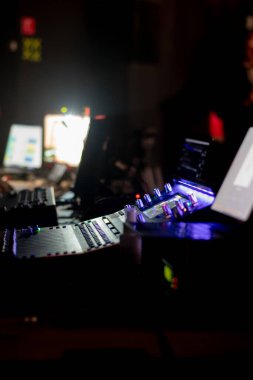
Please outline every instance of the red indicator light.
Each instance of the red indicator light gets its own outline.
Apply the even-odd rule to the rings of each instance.
[[[214,112],[210,112],[209,117],[209,132],[212,138],[222,141],[224,141],[225,136],[224,133],[224,123],[222,119]]]
[[[141,195],[137,193],[135,196],[136,199],[140,199],[141,197]]]
[[[20,23],[20,31],[22,35],[27,36],[34,36],[36,33],[36,22],[35,18],[31,17],[22,17]]]

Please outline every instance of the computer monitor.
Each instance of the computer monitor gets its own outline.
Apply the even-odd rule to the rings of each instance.
[[[107,145],[110,139],[111,133],[110,117],[102,117],[100,118],[92,118],[87,138],[83,149],[74,187],[75,195],[81,197],[84,207],[88,207],[94,202],[101,178],[103,178],[104,167],[106,164],[106,155]]]
[[[87,116],[64,114],[47,114],[44,119],[44,163],[64,164],[74,168],[79,166],[84,144],[89,130],[90,118]]]
[[[10,128],[5,149],[3,160],[3,167],[6,168],[34,169],[39,169],[42,167],[43,157],[43,127],[39,125],[12,124]]]

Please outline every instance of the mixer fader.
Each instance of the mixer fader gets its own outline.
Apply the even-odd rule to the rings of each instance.
[[[125,220],[125,214],[124,210],[120,210],[112,214],[103,216],[73,224],[48,227],[30,226],[20,229],[6,229],[0,232],[0,245],[2,257],[17,258],[34,258],[51,257],[73,255],[83,254],[111,247],[119,244],[120,235],[123,231],[123,224]]]
[[[153,195],[144,194],[142,198],[137,199],[135,205],[127,205],[122,209],[114,213],[83,221],[75,224],[59,225],[45,227],[41,227],[37,225],[20,228],[6,229],[1,231],[0,240],[2,255],[6,257],[27,258],[34,258],[64,256],[88,253],[114,246],[120,244],[120,237],[123,232],[124,224],[126,220],[126,209],[130,207],[136,209],[136,222],[140,225],[146,223],[155,223],[168,222],[177,223],[196,213],[200,210],[209,206],[214,202],[214,194],[208,187],[202,186],[197,186],[193,182],[174,179],[171,183],[165,183],[163,190],[155,188]]]

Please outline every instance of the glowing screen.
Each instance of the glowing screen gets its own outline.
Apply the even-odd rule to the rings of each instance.
[[[84,144],[87,136],[90,124],[90,118],[87,116],[58,114],[47,114],[44,119],[44,162],[62,163],[74,167],[78,167],[80,162]]]
[[[214,202],[211,207],[212,210],[219,212],[241,221],[247,221],[252,212],[253,206],[253,127],[250,127],[247,132],[243,141],[228,171],[218,192]]]
[[[3,167],[13,167],[33,169],[41,168],[42,164],[43,135],[42,126],[17,124],[12,124],[10,128],[6,146],[3,161]]]

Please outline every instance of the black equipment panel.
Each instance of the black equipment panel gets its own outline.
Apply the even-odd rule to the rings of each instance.
[[[25,226],[37,225],[42,226],[53,226],[58,224],[54,191],[54,187],[39,187],[32,190],[25,189],[18,192],[12,192],[0,199],[0,228],[21,228]]]

